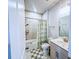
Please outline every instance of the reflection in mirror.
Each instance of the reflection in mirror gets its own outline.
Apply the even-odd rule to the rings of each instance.
[[[70,26],[69,28],[70,22],[70,16],[63,16],[65,17],[61,17],[59,20],[59,36],[64,37],[69,37],[69,32]]]

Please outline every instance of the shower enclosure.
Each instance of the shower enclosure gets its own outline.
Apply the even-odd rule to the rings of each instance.
[[[47,21],[46,20],[38,19],[30,18],[26,18],[25,21],[25,43],[26,41],[25,46],[26,44],[25,48],[26,54],[25,58],[31,59],[30,58],[30,56],[31,58],[30,53],[32,49],[37,49],[37,48],[41,49],[41,45],[44,43],[45,43],[49,42],[47,40]]]
[[[39,47],[43,44],[41,43],[44,43],[46,42],[47,44],[47,21],[45,20],[31,19],[33,18],[26,18],[25,23],[25,33],[26,45],[26,49],[34,49],[32,48],[36,49],[34,48],[41,48]],[[27,46],[28,46],[28,47],[27,48]]]
[[[37,48],[37,38],[38,26],[38,22],[39,24],[38,20],[34,19],[26,18],[25,23],[25,37],[26,45],[26,49],[30,49],[29,50]]]

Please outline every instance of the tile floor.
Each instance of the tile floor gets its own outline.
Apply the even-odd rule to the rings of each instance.
[[[32,59],[31,56],[31,52],[28,50],[25,51],[25,55],[24,59]],[[50,59],[50,57],[48,56],[44,56],[43,59]]]
[[[26,50],[24,56],[24,58],[22,59],[32,59],[31,56],[31,51],[32,49],[36,49],[37,47],[37,40],[29,40],[26,42],[26,46],[28,46],[30,48]],[[43,59],[50,59],[49,55],[48,57],[44,57]]]

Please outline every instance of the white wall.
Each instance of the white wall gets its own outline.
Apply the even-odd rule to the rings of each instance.
[[[59,19],[60,15],[59,12],[61,11],[58,11],[62,9],[61,8],[65,7],[66,3],[66,1],[64,0],[62,0],[58,2],[54,7],[49,10],[49,25],[51,28],[50,29],[50,33],[52,34],[50,34],[52,37],[53,38],[59,37]],[[63,11],[62,10],[62,12],[63,12]],[[61,14],[61,16],[62,16],[62,15]]]
[[[24,54],[23,56],[24,53],[24,49],[25,51],[24,46],[25,46],[24,43],[25,45],[24,40],[24,1],[22,0],[9,0],[9,31],[10,37],[11,51],[11,59],[23,59]]]
[[[61,0],[50,9],[43,14],[42,19],[47,19],[48,23],[48,27],[49,25],[48,30],[48,36],[54,38],[60,37],[59,36],[59,19],[64,16],[66,16],[70,14],[70,6],[67,5],[67,0]],[[48,15],[47,16],[47,14],[48,14]]]

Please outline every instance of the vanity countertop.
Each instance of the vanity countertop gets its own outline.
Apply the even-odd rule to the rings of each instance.
[[[55,39],[49,38],[49,42],[51,42],[57,45],[67,51],[68,51],[68,42],[64,42],[64,40],[60,37]]]

